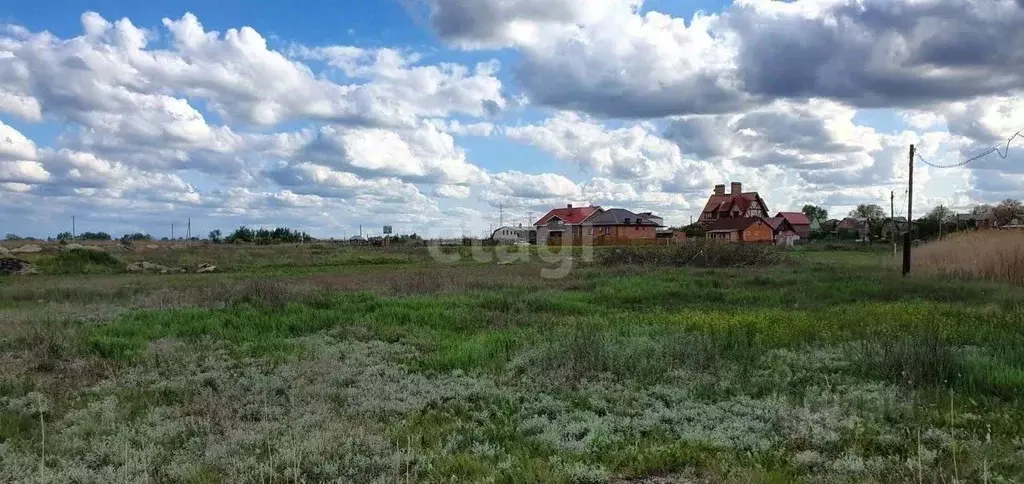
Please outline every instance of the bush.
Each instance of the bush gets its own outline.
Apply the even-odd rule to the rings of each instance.
[[[100,250],[76,248],[58,253],[52,261],[50,270],[54,272],[73,274],[110,273],[120,271],[124,265],[121,261],[106,251]]]
[[[599,265],[645,265],[668,266],[724,267],[777,265],[786,259],[783,251],[772,245],[760,244],[726,243],[701,239],[687,240],[680,244],[672,246],[636,246],[597,251],[596,260]]]
[[[110,234],[103,232],[85,232],[77,236],[79,240],[105,241],[113,240]]]
[[[253,243],[263,245],[279,243],[285,243],[308,242],[314,239],[307,233],[287,228],[279,227],[272,229],[252,229],[245,226],[241,226],[222,240],[228,243]],[[220,235],[219,229],[215,234]]]

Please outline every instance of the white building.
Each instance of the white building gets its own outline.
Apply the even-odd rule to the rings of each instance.
[[[527,227],[513,227],[503,226],[505,227],[500,227],[492,232],[491,239],[496,242],[509,244],[522,241],[523,242],[532,243],[532,239],[531,234],[535,229]]]

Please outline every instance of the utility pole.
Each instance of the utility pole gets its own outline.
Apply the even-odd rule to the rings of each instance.
[[[191,240],[191,223],[190,218],[188,218],[187,223],[187,233],[186,240]]]
[[[503,221],[503,204],[499,204],[499,227],[504,226]]]
[[[171,235],[170,240],[173,241],[174,239],[174,223],[172,222],[170,227],[171,231]]]
[[[906,276],[910,273],[911,265],[912,219],[913,181],[913,174],[915,147],[911,143],[909,151],[908,193],[907,194],[908,201],[907,208],[907,215],[908,225],[906,233],[904,237],[904,245],[902,275]]]
[[[73,214],[72,219],[72,233],[73,237],[71,238],[75,239],[76,237],[76,226],[75,217]]]
[[[893,255],[895,257],[897,253],[897,245],[896,238],[897,226],[896,222],[894,218],[894,191],[891,191],[890,201],[891,201],[890,229],[890,233],[889,235],[892,241]]]

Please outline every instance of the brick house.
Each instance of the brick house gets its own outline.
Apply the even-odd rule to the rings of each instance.
[[[716,185],[704,208],[698,222],[708,228],[717,220],[725,218],[747,218],[768,217],[767,205],[757,192],[743,192],[741,182],[731,182],[729,194],[725,192],[725,184]]]
[[[706,239],[720,240],[732,242],[757,243],[775,243],[775,232],[770,224],[764,219],[760,217],[744,217],[740,218],[728,217],[717,220],[709,226],[705,235]]]
[[[614,240],[619,239],[655,239],[657,235],[657,229],[661,226],[660,217],[652,216],[649,212],[638,214],[625,209],[614,208],[605,210],[601,210],[588,218],[582,224],[585,229],[585,234],[593,236],[595,240],[604,239]]]
[[[603,210],[598,206],[576,207],[569,203],[565,208],[552,209],[546,214],[534,223],[536,230],[536,244],[546,244],[551,239],[561,239],[568,237],[572,240],[582,239],[584,232],[583,222],[593,215]]]
[[[788,247],[793,245],[796,240],[801,239],[797,231],[789,221],[784,217],[778,216],[770,219],[766,219],[766,222],[772,227],[776,244],[783,245]]]

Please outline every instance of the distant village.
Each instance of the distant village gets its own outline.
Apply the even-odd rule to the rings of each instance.
[[[768,205],[757,191],[744,191],[742,183],[733,181],[727,188],[725,184],[715,185],[697,221],[685,227],[671,228],[665,226],[663,218],[651,212],[634,212],[625,208],[605,208],[598,206],[575,207],[571,204],[550,210],[531,226],[503,226],[493,231],[490,237],[495,243],[514,244],[535,244],[590,243],[594,245],[638,245],[676,242],[695,237],[738,243],[774,244],[788,246],[815,239],[835,239],[869,243],[872,239],[889,240],[903,236],[910,226],[915,238],[920,237],[926,217],[909,224],[905,217],[885,217],[879,215],[881,209],[875,205],[867,205],[866,214],[855,213],[841,219],[827,219],[824,210],[809,205],[800,211],[780,211],[772,215]],[[966,214],[943,213],[936,222],[939,233],[945,228],[948,232],[969,229],[1006,228],[1023,228],[1024,211],[1015,206],[1010,218],[1000,223],[993,207]]]

